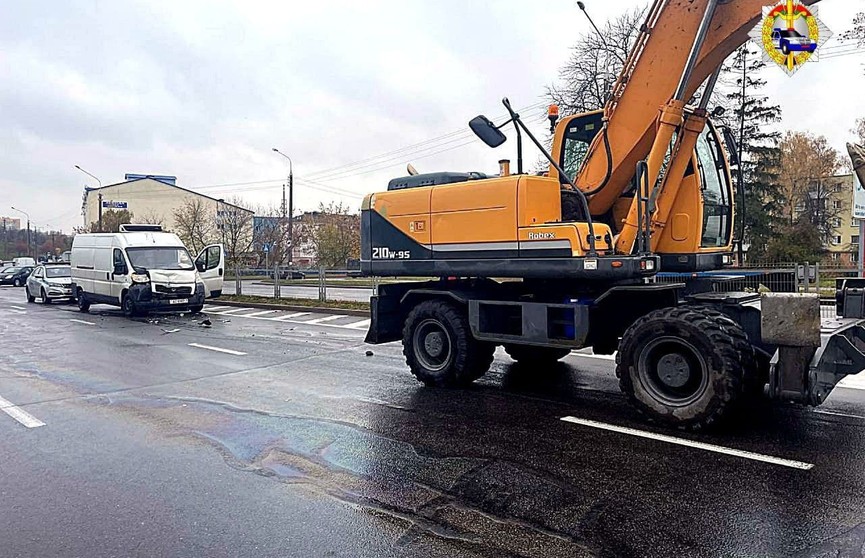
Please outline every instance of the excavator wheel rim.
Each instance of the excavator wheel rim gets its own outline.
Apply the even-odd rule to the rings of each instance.
[[[691,343],[679,337],[671,336],[663,336],[652,340],[641,348],[638,358],[637,368],[640,380],[644,387],[657,399],[672,407],[688,406],[700,398],[707,388],[709,383],[708,367],[704,357]]]

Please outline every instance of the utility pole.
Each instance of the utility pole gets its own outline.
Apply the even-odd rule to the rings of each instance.
[[[3,259],[8,259],[8,248],[7,225],[7,219],[3,217]]]
[[[103,232],[102,221],[102,198],[103,196],[101,191],[98,196],[99,205],[98,208],[98,232]],[[85,174],[97,181],[99,190],[103,187],[100,179],[96,176],[82,168],[78,165],[74,165],[74,169],[75,168]],[[85,227],[90,224],[85,222]],[[85,192],[89,191],[86,187]]]
[[[31,252],[32,248],[30,228],[30,218],[28,213],[22,210],[18,209],[14,207],[11,207],[12,210],[16,211],[26,216],[27,222],[27,247],[26,256],[36,257]]]
[[[271,149],[285,158],[289,161],[288,190],[288,212],[287,216],[288,224],[288,251],[287,256],[289,267],[292,263],[293,243],[293,166],[291,158],[287,155],[283,153],[275,147]],[[282,206],[283,218],[286,218],[285,197],[285,192],[283,189],[283,204]]]

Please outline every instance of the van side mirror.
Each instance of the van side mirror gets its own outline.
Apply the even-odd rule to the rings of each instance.
[[[469,126],[476,136],[482,140],[487,145],[493,149],[503,144],[507,138],[504,134],[493,122],[483,115],[478,115],[469,122]]]

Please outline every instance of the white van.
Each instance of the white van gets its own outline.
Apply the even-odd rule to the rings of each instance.
[[[221,295],[225,265],[222,244],[216,244],[205,247],[194,261],[176,234],[163,232],[159,225],[122,225],[120,233],[79,234],[74,237],[71,254],[72,290],[81,311],[87,313],[91,304],[103,303],[121,307],[125,315],[132,316],[152,311],[177,310],[195,313],[202,311],[205,299]]]
[[[13,266],[18,267],[35,267],[36,263],[35,259],[31,257],[18,257],[13,259]]]

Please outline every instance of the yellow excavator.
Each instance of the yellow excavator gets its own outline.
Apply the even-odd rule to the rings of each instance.
[[[641,412],[655,421],[692,430],[717,424],[744,400],[769,398],[819,406],[843,377],[865,370],[865,283],[853,279],[838,284],[837,318],[821,320],[817,295],[728,292],[689,293],[683,284],[659,284],[651,279],[660,271],[696,272],[719,269],[732,263],[734,202],[731,166],[738,165],[734,137],[714,126],[707,108],[724,59],[747,40],[766,0],[656,0],[603,110],[561,118],[552,106],[553,147],[547,152],[505,98],[509,119],[499,125],[480,115],[468,125],[485,144],[496,148],[507,140],[500,128],[511,123],[517,131],[517,173],[511,174],[505,161],[498,176],[449,172],[418,174],[391,180],[386,190],[366,196],[361,209],[361,270],[365,275],[432,278],[381,284],[371,302],[370,344],[402,340],[408,367],[426,385],[453,387],[470,383],[486,373],[500,344],[515,361],[538,374],[574,349],[591,347],[595,354],[615,354],[621,389]],[[549,159],[549,170],[541,177],[522,171],[523,134]],[[697,106],[686,104],[704,86]]]

